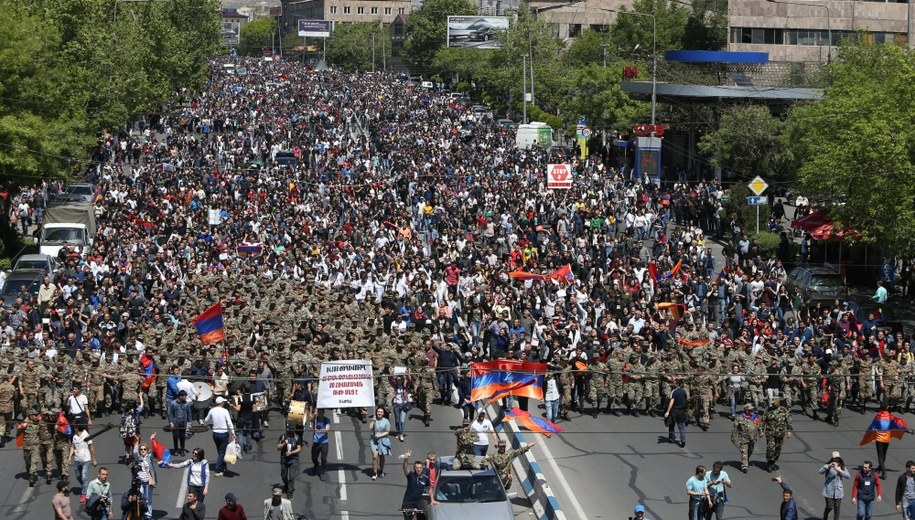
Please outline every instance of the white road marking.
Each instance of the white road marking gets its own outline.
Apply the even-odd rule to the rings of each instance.
[[[348,511],[341,511],[340,514],[341,520],[349,520],[349,515]]]
[[[342,469],[338,469],[338,477],[340,489],[340,500],[343,501],[347,500],[347,492],[345,476],[345,471]]]
[[[28,510],[27,506],[31,501],[33,493],[34,495],[35,487],[27,487],[24,491],[22,497],[17,506],[12,512],[12,516],[17,516],[23,514]]]
[[[334,410],[332,414],[333,422],[334,424],[338,424],[340,419],[340,416],[337,410]]]
[[[342,436],[340,431],[334,431],[335,442],[336,454],[337,460],[343,460],[343,455]]]
[[[542,450],[546,456],[546,459],[553,471],[562,489],[565,496],[564,502],[571,503],[576,514],[574,516],[578,518],[588,518],[586,514],[571,488],[568,482],[560,469],[548,447],[548,443],[544,442],[537,444]]]
[[[176,509],[182,509],[186,501],[188,490],[188,475],[191,467],[186,467],[184,470],[178,495],[177,500],[175,505]]]

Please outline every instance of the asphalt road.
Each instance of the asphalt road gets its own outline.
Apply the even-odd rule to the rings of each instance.
[[[413,459],[421,458],[430,450],[442,455],[452,455],[455,448],[453,428],[460,424],[461,414],[457,409],[435,406],[431,427],[424,428],[419,410],[412,411],[406,442],[393,441],[393,454],[387,459],[386,478],[371,481],[371,452],[366,425],[347,415],[334,414],[328,462],[327,482],[322,482],[311,474],[310,447],[304,447],[293,501],[294,511],[311,519],[401,519],[399,510],[405,488],[399,455],[412,448],[414,452]],[[273,448],[283,426],[278,413],[273,412],[264,439],[245,459],[232,466],[226,477],[213,477],[205,503],[208,508],[206,518],[215,518],[227,492],[235,493],[250,519],[263,518],[263,501],[270,497],[272,486],[281,483],[279,472],[279,453]],[[47,519],[54,517],[50,501],[56,490],[56,478],[47,486],[41,472],[38,486],[30,489],[25,476],[22,451],[9,442],[0,452],[0,472],[7,477],[0,487],[0,518],[15,520]],[[99,464],[108,467],[116,501],[129,486],[130,470],[116,462],[123,451],[117,428],[118,417],[102,417],[89,432],[98,432],[105,423],[114,423],[114,428],[99,435],[95,440]],[[153,499],[154,519],[177,519],[186,492],[182,485],[185,480],[183,470],[158,469],[159,481]],[[157,438],[171,448],[171,434],[162,430],[165,421],[151,417],[141,426],[144,440],[154,431],[159,432]],[[210,462],[215,461],[215,448],[210,433],[197,433],[188,441],[187,448],[202,447]],[[80,508],[75,477],[70,477],[74,518],[89,518]],[[514,500],[516,518],[528,518],[529,508],[523,500]],[[94,468],[90,473],[92,478],[96,477]],[[115,518],[120,518],[118,507]]]
[[[794,439],[786,439],[778,472],[770,474],[765,469],[765,438],[758,440],[747,475],[739,471],[739,451],[730,441],[731,422],[724,414],[714,419],[707,433],[694,426],[687,427],[687,443],[684,449],[666,442],[667,430],[660,418],[599,415],[597,419],[572,413],[572,422],[560,422],[566,431],[549,439],[539,439],[533,451],[568,519],[626,518],[632,515],[632,506],[641,503],[647,507],[646,518],[659,519],[685,518],[687,514],[685,483],[700,463],[710,469],[713,461],[722,460],[734,486],[728,492],[729,503],[725,508],[724,518],[778,518],[781,488],[770,479],[779,473],[793,489],[798,502],[800,518],[822,518],[824,503],[821,493],[824,478],[816,472],[836,449],[840,452],[853,477],[863,460],[877,461],[874,444],[857,447],[876,410],[872,408],[865,414],[845,409],[839,428],[815,421],[798,413],[793,415]],[[875,505],[875,518],[889,518],[899,515],[893,506],[896,479],[904,469],[905,460],[915,459],[915,438],[907,436],[891,445],[887,457],[888,479],[883,482],[883,502]],[[855,510],[851,502],[851,481],[845,481],[846,496],[842,504],[842,518],[854,518]],[[915,420],[910,414],[899,414],[912,425]]]

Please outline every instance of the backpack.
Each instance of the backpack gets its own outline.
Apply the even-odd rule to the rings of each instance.
[[[134,413],[126,413],[122,418],[121,423],[119,429],[119,433],[122,438],[127,438],[132,437],[136,435],[137,427],[136,419]]]

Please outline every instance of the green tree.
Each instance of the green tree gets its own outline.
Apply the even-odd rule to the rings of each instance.
[[[915,112],[915,99],[910,92],[915,72],[915,55],[899,46],[867,44],[863,40],[854,44],[840,47],[838,57],[826,70],[833,83],[825,89],[823,100],[796,107],[790,114],[790,141],[802,163],[798,175],[799,187],[813,202],[826,205],[839,224],[853,228],[861,233],[864,240],[878,243],[900,253],[915,253],[911,238],[915,232],[915,162],[915,131],[911,123],[911,114]]]
[[[727,30],[728,24],[727,3],[714,0],[692,0],[681,43],[681,49],[702,50],[721,50],[727,46]]]
[[[611,28],[611,39],[617,48],[627,52],[638,46],[643,53],[651,53],[653,47],[655,34],[653,25],[656,20],[657,50],[659,54],[671,49],[681,49],[689,12],[685,6],[672,0],[635,0],[631,9],[621,7],[615,23]]]
[[[239,53],[247,55],[260,55],[264,48],[269,48],[277,26],[275,20],[267,18],[262,18],[251,21],[240,28]]]
[[[447,30],[447,16],[453,16],[472,15],[476,14],[476,7],[468,0],[425,0],[420,8],[412,12],[407,21],[405,29],[406,36],[401,54],[410,65],[412,70],[420,71],[428,77],[439,71],[433,70],[433,63],[437,52],[446,46]]]
[[[568,95],[564,96],[561,105],[563,113],[568,115],[567,121],[577,120],[579,116],[585,116],[591,128],[605,128],[625,131],[635,123],[640,121],[648,111],[648,105],[633,100],[620,89],[620,62],[610,62],[607,68],[594,64],[571,70],[570,88]]]
[[[615,61],[617,53],[615,47],[611,46],[609,37],[601,32],[589,30],[584,32],[578,37],[573,40],[567,49],[565,55],[566,61],[570,67],[578,67],[593,64],[603,64],[605,57],[609,61]]]
[[[390,64],[391,56],[391,50],[389,29],[376,23],[365,22],[341,25],[337,25],[327,43],[327,62],[332,65],[349,70],[373,71],[373,49],[375,70],[381,70],[384,59]]]
[[[791,154],[784,141],[787,129],[787,121],[772,115],[768,107],[754,105],[729,107],[723,111],[717,130],[701,136],[698,146],[699,150],[708,157],[713,165],[733,171],[741,180],[748,181],[758,175],[766,179],[771,183],[785,180],[791,163]]]

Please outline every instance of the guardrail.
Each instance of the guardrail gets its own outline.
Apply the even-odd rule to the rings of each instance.
[[[518,482],[522,487],[532,506],[533,512],[538,520],[566,520],[566,516],[561,509],[559,503],[545,478],[541,469],[532,452],[528,452],[514,459],[512,465]],[[513,449],[526,445],[527,441],[516,425],[511,421],[500,421],[501,427],[498,432],[499,439],[504,439]],[[490,403],[487,407],[489,416],[503,418],[502,407],[497,403]]]

